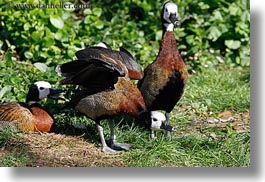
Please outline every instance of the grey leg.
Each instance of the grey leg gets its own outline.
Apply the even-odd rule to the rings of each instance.
[[[170,113],[166,112],[165,114],[166,118],[165,124],[168,125],[169,125],[169,123]],[[166,137],[169,138],[171,137],[171,132],[170,131],[166,131]]]
[[[101,125],[97,124],[95,125],[97,125],[97,129],[99,133],[102,146],[102,151],[108,153],[112,153],[119,152],[115,150],[110,148],[111,147],[108,147],[105,141],[103,127]]]
[[[110,140],[112,141],[116,141],[116,138],[114,128],[114,124],[113,120],[110,120],[108,124],[110,129]]]
[[[132,145],[130,144],[123,143],[119,143],[116,141],[116,137],[114,133],[114,124],[113,120],[110,120],[109,122],[110,134],[110,138],[109,143],[111,148],[115,150],[129,150]]]

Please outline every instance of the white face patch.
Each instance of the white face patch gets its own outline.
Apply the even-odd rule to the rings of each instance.
[[[171,22],[169,18],[171,14],[176,14],[176,17],[178,17],[178,9],[177,5],[171,2],[167,3],[166,3],[163,14],[164,21],[165,19],[168,23],[172,23]]]
[[[151,128],[152,130],[156,130],[160,129],[160,128],[162,124],[162,123],[166,121],[166,118],[164,114],[160,112],[156,111],[152,111],[151,114],[151,119],[152,123],[151,124]]]
[[[37,81],[39,82],[35,82],[34,85],[36,85],[38,89],[39,93],[39,99],[43,99],[47,97],[50,93],[50,89],[51,87],[50,83],[43,81]]]

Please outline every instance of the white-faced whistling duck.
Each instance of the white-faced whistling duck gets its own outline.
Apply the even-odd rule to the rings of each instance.
[[[136,79],[142,78],[141,68],[131,55],[124,49],[121,51],[116,51],[102,43],[97,46],[91,47],[78,51],[76,54],[78,60],[76,60],[57,66],[56,70],[58,74],[66,77],[60,82],[63,84],[73,84],[81,86],[80,90],[76,92],[76,96],[71,99],[70,104],[74,109],[84,114],[89,118],[95,121],[100,136],[102,147],[102,151],[111,153],[116,152],[119,150],[128,150],[132,146],[129,144],[116,143],[116,137],[114,133],[114,124],[111,118],[116,115],[124,114],[135,118],[143,123],[148,129],[163,129],[171,131],[176,130],[173,127],[165,125],[163,119],[164,114],[153,114],[147,110],[142,96],[140,92],[130,79],[130,77]],[[104,136],[103,128],[99,122],[104,119],[110,119],[109,122],[110,134],[109,147],[106,143]]]
[[[169,122],[170,113],[173,109],[182,96],[184,91],[185,86],[188,78],[188,73],[185,64],[182,59],[177,47],[176,40],[174,34],[174,27],[179,24],[178,17],[178,9],[177,5],[171,2],[166,2],[163,7],[161,14],[161,18],[163,31],[163,38],[161,43],[159,52],[156,58],[152,63],[148,65],[144,71],[144,75],[143,79],[138,82],[138,87],[141,92],[147,106],[147,109],[152,111],[157,110],[164,110],[166,113],[166,126]],[[170,132],[167,132],[167,137],[170,137]]]
[[[43,107],[37,102],[47,97],[55,99],[59,99],[58,94],[64,91],[61,89],[52,89],[50,83],[43,81],[39,81],[31,85],[27,95],[26,102],[6,102],[0,105],[0,128],[4,129],[10,127],[14,129],[19,130],[26,132],[34,131],[43,132],[49,132],[54,122],[53,116]]]

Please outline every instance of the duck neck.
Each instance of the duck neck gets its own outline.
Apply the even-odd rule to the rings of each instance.
[[[163,29],[162,37],[163,37],[165,33],[169,31],[169,32],[173,32],[174,30],[174,25],[171,23],[163,22],[162,25],[162,31]]]
[[[151,112],[146,109],[142,110],[139,114],[138,119],[140,120],[140,124],[144,126],[146,129],[150,129],[151,127],[151,122],[152,124],[151,117]]]
[[[29,91],[26,98],[26,102],[29,106],[30,105],[34,104],[40,101],[39,96],[38,98],[39,92],[37,90],[36,86],[35,85],[31,87],[30,86]]]
[[[166,31],[163,35],[163,37],[160,48],[160,54],[164,52],[164,51],[168,52],[166,51],[178,51],[176,41],[174,34],[174,32],[172,31]]]

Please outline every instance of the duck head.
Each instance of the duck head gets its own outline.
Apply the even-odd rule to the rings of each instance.
[[[151,130],[159,130],[161,129],[172,132],[172,131],[176,131],[176,128],[169,125],[167,125],[165,124],[166,120],[166,118],[164,114],[160,112],[156,111],[152,111],[151,114]]]
[[[172,29],[172,30],[169,31],[173,31],[173,30],[174,27],[179,26],[180,23],[179,22],[178,17],[179,19],[178,14],[178,8],[176,4],[169,1],[165,3],[162,10],[161,15],[162,24],[163,28],[168,29],[168,28],[168,26],[170,26],[169,28]]]
[[[164,130],[172,132],[177,130],[176,129],[176,128],[166,124],[166,118],[164,114],[158,111],[154,111],[148,112],[150,111],[144,111],[146,112],[142,112],[140,116],[141,120],[145,121],[145,126],[147,129],[154,130]]]
[[[51,87],[51,84],[45,81],[37,81],[32,85],[30,86],[29,91],[27,96],[26,101],[29,105],[40,101],[41,100],[48,97],[54,99],[64,99],[57,96],[61,93],[65,91],[64,89],[56,89]]]

